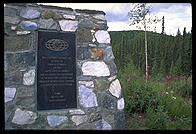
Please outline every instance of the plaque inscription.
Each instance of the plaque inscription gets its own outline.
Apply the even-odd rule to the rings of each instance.
[[[52,110],[56,109],[75,108],[77,107],[76,92],[76,68],[75,35],[74,33],[64,33],[50,32],[38,31],[38,37],[37,60],[37,109],[40,110]]]

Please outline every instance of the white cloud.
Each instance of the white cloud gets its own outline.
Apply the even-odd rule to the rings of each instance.
[[[127,15],[130,9],[130,3],[41,3],[41,4],[58,6],[63,7],[69,7],[75,9],[80,9],[99,10],[103,11],[106,13],[106,17],[108,22],[108,27],[109,27],[108,31],[112,31],[131,30],[136,30],[136,26],[129,26],[130,23],[129,18]],[[192,24],[192,7],[190,3],[151,3],[152,7],[152,13],[153,15],[157,15],[161,20],[164,15],[165,19],[165,31],[167,34],[171,34],[175,35],[177,32],[178,27],[182,33],[184,27],[186,27],[187,32],[191,30]],[[156,32],[157,32],[161,33],[162,29],[162,22],[159,22],[161,23],[156,24]]]

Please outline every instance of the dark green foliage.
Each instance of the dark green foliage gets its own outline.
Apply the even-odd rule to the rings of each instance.
[[[192,74],[192,33],[188,33],[186,32],[186,28],[184,28],[183,34],[182,36],[179,30],[179,28],[176,36],[170,36],[165,34],[161,34],[152,32],[147,32],[148,36],[148,65],[150,66],[149,75],[154,75],[154,76],[158,74],[165,75],[169,74],[172,75],[184,75],[184,76]],[[118,70],[123,70],[128,62],[132,59],[134,64],[137,69],[141,69],[142,73],[145,73],[145,54],[144,31],[141,31],[136,30],[132,31],[112,31],[110,32],[111,38],[111,43],[113,50],[113,51],[115,58],[115,63],[117,64]]]

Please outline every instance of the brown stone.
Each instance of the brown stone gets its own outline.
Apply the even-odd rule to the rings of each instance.
[[[103,57],[104,52],[103,49],[97,48],[99,49],[94,48],[92,50],[91,48],[90,55],[91,59],[96,59],[94,60],[100,59],[104,58]]]
[[[96,30],[100,28],[101,27],[97,24],[94,24],[94,25],[93,29]]]
[[[53,18],[54,19],[60,19],[62,17],[55,12],[50,10],[47,10],[42,13],[42,18],[45,19]]]

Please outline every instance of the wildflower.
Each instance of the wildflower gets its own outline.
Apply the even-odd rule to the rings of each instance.
[[[169,92],[173,94],[174,92],[175,91],[171,91]]]
[[[152,97],[152,102],[155,103],[155,99],[153,98]]]
[[[166,77],[167,80],[170,80],[171,78],[170,74],[169,76],[168,74]]]
[[[162,94],[166,94],[166,90],[164,89],[162,89]]]
[[[147,66],[147,70],[151,69],[150,68],[150,66]]]
[[[178,80],[180,80],[180,76],[178,76],[173,79],[177,81]]]
[[[168,94],[168,92],[165,93]]]
[[[138,115],[140,116],[136,117],[136,120],[138,120],[142,118],[142,116]]]
[[[135,72],[131,75],[134,77],[136,77],[136,73]]]
[[[128,84],[131,80],[130,76],[127,80],[127,82]]]
[[[172,98],[175,99],[177,98],[173,96]]]
[[[123,88],[126,88],[125,84],[124,86],[123,84]]]
[[[164,84],[167,85],[168,83],[168,81],[166,80],[164,80]]]
[[[148,75],[148,78],[151,79],[153,77],[150,75]]]

